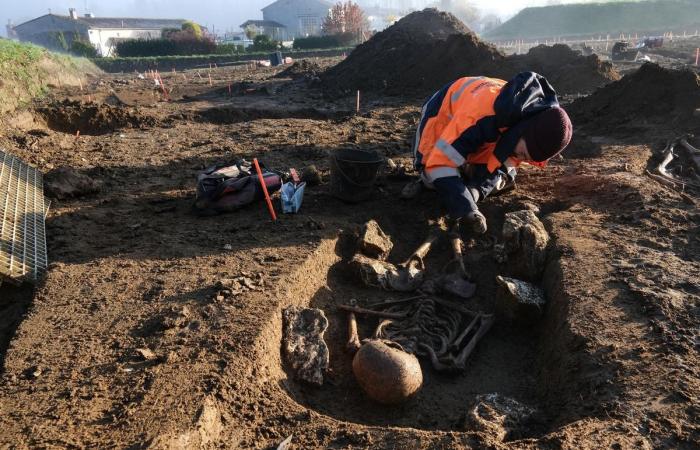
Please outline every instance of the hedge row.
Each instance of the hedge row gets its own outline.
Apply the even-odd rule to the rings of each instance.
[[[312,36],[304,38],[296,38],[292,46],[296,49],[316,49],[335,48],[351,46],[352,44],[356,43],[357,39],[356,33],[341,33],[343,34],[319,36]]]
[[[127,40],[117,43],[116,48],[116,54],[121,57],[138,57],[161,56],[202,54],[213,54],[216,50],[216,45],[214,41],[209,39],[198,39],[193,37],[191,38],[174,40],[165,38],[153,39],[139,39]]]
[[[170,70],[174,68],[178,70],[200,67],[205,67],[211,64],[224,65],[244,61],[269,58],[271,52],[256,52],[226,55],[211,54],[207,55],[169,56],[147,57],[115,57],[95,58],[91,59],[99,68],[107,72],[125,72],[142,71],[150,69]],[[342,47],[344,48],[304,50],[298,50],[282,49],[283,54],[294,58],[325,57],[338,56],[351,51],[353,47]]]

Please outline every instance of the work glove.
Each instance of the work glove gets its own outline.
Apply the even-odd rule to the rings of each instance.
[[[487,223],[485,217],[480,211],[476,210],[468,213],[464,216],[463,221],[468,228],[475,233],[480,234],[484,234],[487,230]]]
[[[487,230],[487,224],[485,216],[480,211],[476,210],[468,213],[461,217],[454,217],[448,216],[447,221],[448,232],[451,234],[459,234],[461,225],[462,226],[466,227],[466,230],[479,234],[484,234]]]

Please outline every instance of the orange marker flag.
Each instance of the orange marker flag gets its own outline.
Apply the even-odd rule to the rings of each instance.
[[[253,161],[258,177],[260,183],[264,193],[269,212],[271,217],[273,221],[277,220],[276,214],[268,191],[265,182],[263,175],[258,162],[257,158],[254,158]]]

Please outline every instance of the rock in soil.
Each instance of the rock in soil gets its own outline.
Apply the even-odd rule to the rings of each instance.
[[[536,412],[533,408],[524,405],[513,399],[497,393],[477,395],[467,413],[464,425],[465,430],[483,432],[492,435],[495,439],[502,441],[513,437],[518,434],[520,429],[527,426]]]
[[[503,246],[503,254],[496,256],[501,258],[501,262],[508,261],[508,268],[511,275],[528,280],[538,280],[543,272],[546,256],[546,249],[549,242],[549,236],[544,226],[534,212],[529,210],[506,213],[502,230]]]
[[[304,168],[302,172],[300,177],[302,181],[307,183],[308,186],[316,186],[322,183],[322,178],[321,173],[315,165],[311,165]]]
[[[47,173],[44,177],[44,185],[47,195],[53,198],[60,200],[71,198],[80,197],[96,193],[100,191],[102,183],[85,174],[81,174],[71,167],[60,167]]]
[[[329,351],[323,336],[328,326],[328,320],[322,310],[313,308],[291,307],[286,308],[283,312],[283,350],[287,361],[295,373],[296,378],[313,384],[322,385],[324,380],[324,375],[329,366]]]
[[[371,220],[365,224],[360,235],[360,249],[365,255],[375,259],[384,260],[388,257],[393,247],[393,244],[389,236],[386,235],[375,220]]]
[[[417,290],[423,284],[424,278],[424,271],[414,263],[405,268],[400,270],[395,266],[387,262],[369,258],[360,254],[356,254],[350,263],[350,267],[357,273],[364,284],[370,287],[378,287],[389,291],[410,292]]]
[[[496,297],[496,310],[500,318],[510,322],[516,322],[524,324],[530,324],[537,321],[541,317],[545,303],[546,303],[543,290],[533,284],[523,281],[511,278],[500,276],[496,277],[499,286]]]

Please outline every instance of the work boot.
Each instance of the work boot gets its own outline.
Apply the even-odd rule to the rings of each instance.
[[[406,199],[412,199],[418,196],[418,194],[422,191],[423,185],[423,181],[419,178],[418,180],[412,181],[405,185],[401,192],[401,198]]]
[[[478,234],[484,234],[487,230],[487,224],[485,216],[481,212],[477,210],[468,213],[464,216],[463,223],[472,231]]]

